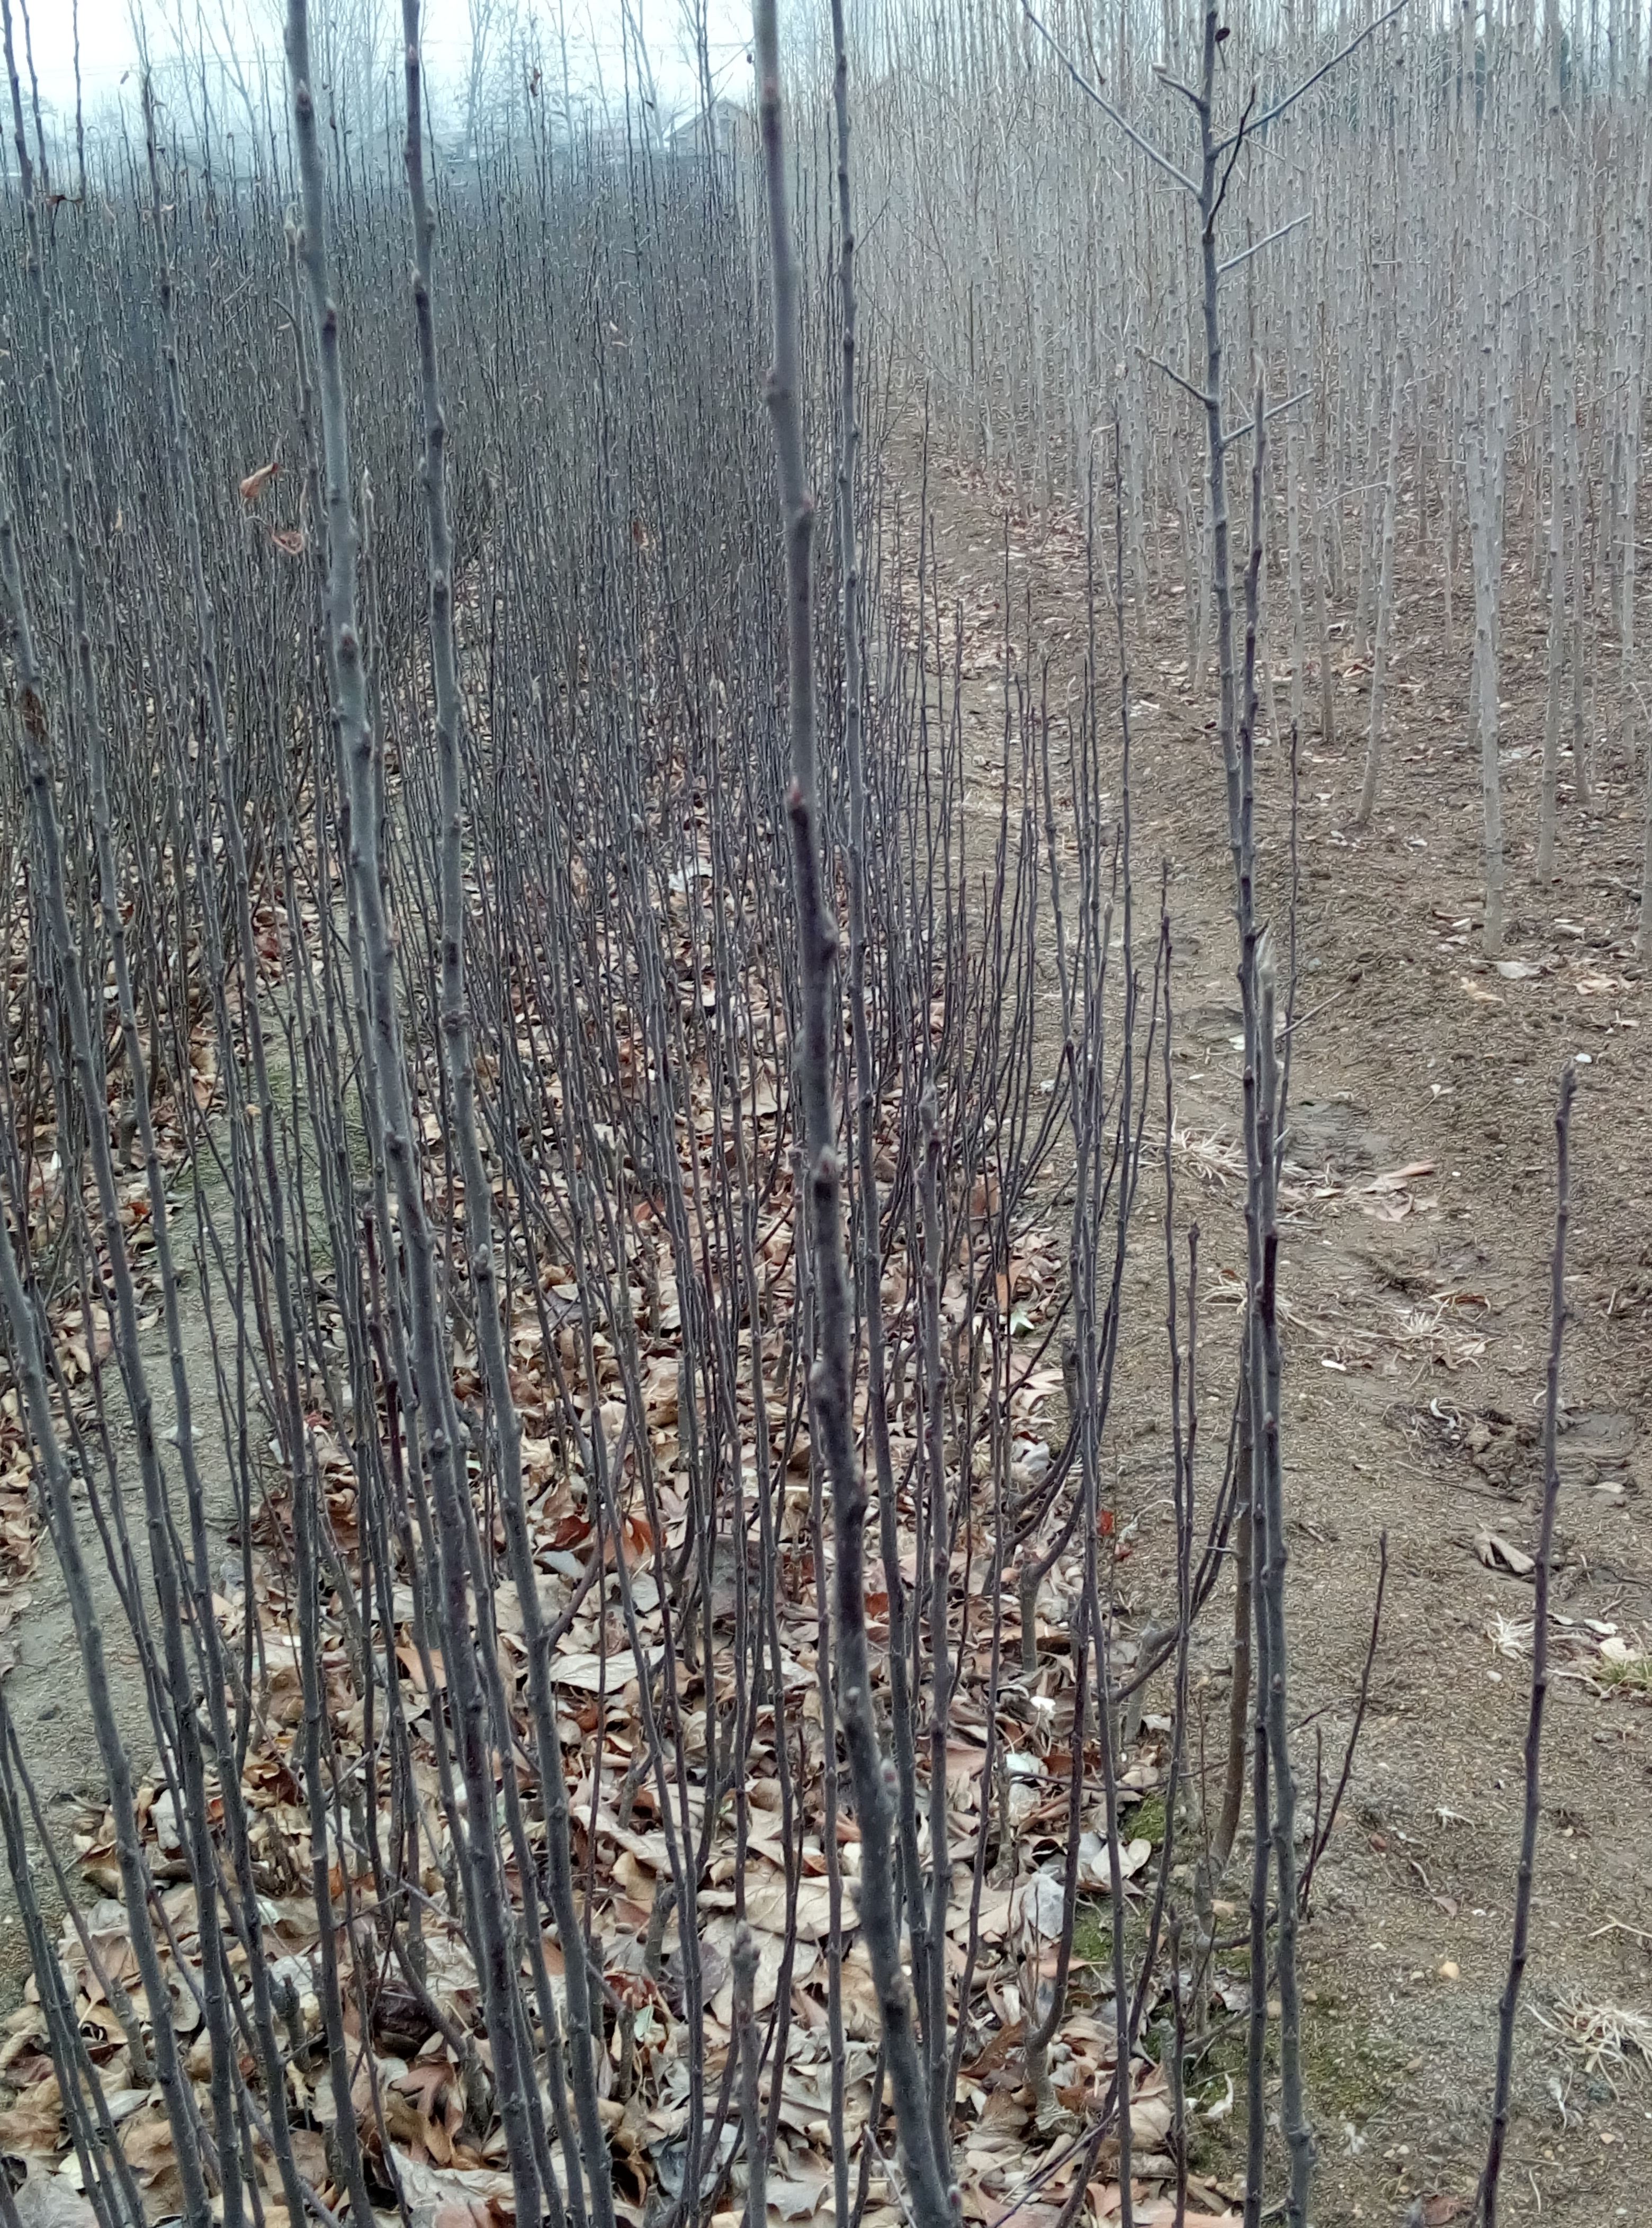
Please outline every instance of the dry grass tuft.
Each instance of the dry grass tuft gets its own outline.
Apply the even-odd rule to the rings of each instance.
[[[1652,2016],[1624,2007],[1591,2002],[1575,1992],[1569,1992],[1557,2000],[1552,2017],[1534,2007],[1534,2014],[1549,2033],[1555,2034],[1567,2051],[1581,2059],[1585,2071],[1603,2079],[1617,2093],[1614,2073],[1639,2080],[1652,2068]]]

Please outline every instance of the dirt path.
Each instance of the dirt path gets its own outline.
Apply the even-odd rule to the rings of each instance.
[[[42,1522],[33,1569],[17,1589],[26,1602],[9,1624],[5,1694],[70,1892],[84,1904],[96,1893],[80,1872],[74,1838],[100,1820],[107,1804],[107,1783],[84,1681],[67,1587]],[[240,1500],[219,1405],[208,1309],[193,1251],[195,1176],[186,1163],[170,1192],[172,1240],[178,1273],[182,1356],[194,1417],[195,1463],[202,1482],[215,1582],[238,1587],[240,1552],[234,1540]],[[158,1772],[156,1745],[138,1650],[83,1484],[74,1488],[79,1530],[103,1640],[116,1722],[140,1783]],[[112,1357],[105,1360],[105,1397],[127,1522],[151,1616],[153,1609],[134,1432]],[[170,1357],[158,1315],[140,1341],[176,1526],[189,1537],[182,1482],[173,1447],[176,1421]],[[15,2007],[29,1975],[29,1956],[8,1874],[0,1864],[0,2015]],[[266,1021],[266,1050],[272,1086],[282,1093],[292,1086],[280,1024]],[[65,1905],[43,1856],[35,1867],[35,1885],[48,1929],[57,1928]],[[316,1258],[325,1261],[323,1207],[317,1190],[307,1200]],[[215,1290],[211,1298],[227,1365],[233,1348],[224,1296]],[[216,1173],[208,1173],[212,1212],[221,1223],[229,1206]]]
[[[1652,1812],[1652,1700],[1646,1662],[1613,1662],[1652,1636],[1652,1437],[1644,1427],[1652,1368],[1652,1106],[1641,1038],[1647,1002],[1631,947],[1641,810],[1628,769],[1598,752],[1597,811],[1586,818],[1563,787],[1562,879],[1546,893],[1531,877],[1543,707],[1542,626],[1512,578],[1502,680],[1510,928],[1504,968],[1479,961],[1479,762],[1466,737],[1464,659],[1443,656],[1437,579],[1401,581],[1386,790],[1370,834],[1351,834],[1369,710],[1352,649],[1336,685],[1341,739],[1302,746],[1302,979],[1292,1082],[1290,1207],[1284,1247],[1292,1702],[1303,1803],[1311,1809],[1318,1742],[1335,1778],[1367,1644],[1381,1532],[1389,1537],[1388,1601],[1365,1733],[1305,1936],[1306,2047],[1320,2153],[1318,2222],[1461,2217],[1485,2154],[1498,1999],[1507,1973],[1529,1684],[1530,1585],[1481,1560],[1476,1537],[1533,1545],[1553,1208],[1553,1109],[1561,1066],[1578,1063],[1560,1510],[1532,1951],[1521,2016],[1505,2211],[1598,2226],[1641,2217],[1652,2177],[1652,2071],[1642,2058],[1590,2064],[1561,2031],[1591,2015],[1652,2012],[1652,1930],[1643,1881]],[[1180,601],[1165,592],[1132,619],[1137,886],[1151,904],[1160,857],[1170,862],[1180,1213],[1201,1223],[1202,1493],[1220,1465],[1244,1256],[1238,1008],[1225,811],[1207,686],[1189,688]],[[1130,1253],[1124,1349],[1106,1453],[1138,1524],[1130,1592],[1140,1615],[1164,1604],[1171,1528],[1164,1386],[1162,1186],[1151,1172]],[[985,774],[1001,733],[1005,498],[979,476],[930,470],[942,583],[967,614],[965,709],[971,760]],[[1085,639],[1084,557],[1076,520],[1009,522],[1009,594],[1019,614],[1030,591],[1034,693],[1047,656],[1052,706],[1064,701]],[[1265,746],[1258,770],[1267,907],[1283,928],[1289,826],[1285,751]],[[1196,2162],[1233,2182],[1239,2137],[1225,2116],[1201,2122]],[[1208,1706],[1226,1723],[1220,1616],[1200,1636]],[[1200,2095],[1219,2105],[1238,2053],[1213,2054]],[[1226,1891],[1243,1902],[1242,1851]]]
[[[100,1815],[107,1802],[107,1783],[93,1725],[65,1581],[50,1543],[42,1538],[35,1569],[27,1583],[28,1604],[10,1629],[15,1659],[6,1676],[5,1693],[58,1856],[73,1892],[85,1898],[73,1842],[89,1809]],[[97,1616],[103,1630],[112,1696],[118,1730],[140,1777],[146,1776],[156,1754],[138,1651],[117,1592],[84,1488],[77,1483],[74,1497]],[[212,1355],[206,1316],[192,1273],[182,1293],[184,1356],[196,1418],[196,1457],[207,1498],[208,1529],[216,1559],[227,1552],[237,1498],[215,1422]],[[14,2007],[29,1972],[29,1957],[9,1879],[0,1868],[0,2012]],[[133,1440],[118,1391],[112,1386],[115,1444],[140,1567],[146,1569]],[[176,1427],[167,1346],[158,1325],[144,1341],[144,1360],[156,1399],[158,1427],[163,1435]],[[63,1912],[62,1900],[43,1857],[35,1866],[35,1886],[48,1927],[54,1929]],[[177,1521],[183,1525],[181,1485],[171,1464]]]

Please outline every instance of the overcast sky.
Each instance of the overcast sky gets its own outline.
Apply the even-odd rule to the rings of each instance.
[[[87,117],[120,91],[122,80],[136,69],[138,45],[130,0],[78,0],[80,73]],[[685,52],[680,0],[632,0],[633,18],[640,17],[663,107],[688,106],[695,98],[695,77]],[[29,12],[35,61],[43,97],[65,112],[72,112],[74,95],[74,0],[35,0]],[[592,82],[592,57],[610,93],[618,93],[622,83],[621,0],[565,0],[571,57],[582,54]],[[750,9],[746,0],[708,0],[712,67],[718,91],[743,99],[749,87]],[[428,70],[438,85],[462,80],[471,48],[468,0],[425,0],[425,43]],[[280,0],[183,0],[191,21],[199,14],[215,29],[227,19],[244,57],[264,46],[273,60],[279,53]],[[162,0],[145,10],[151,50],[158,61],[174,45],[168,28],[179,0]],[[523,0],[522,14],[536,14],[547,32],[554,31],[556,0]],[[21,66],[22,27],[19,0],[12,0]],[[400,21],[400,0],[385,0],[387,16]]]

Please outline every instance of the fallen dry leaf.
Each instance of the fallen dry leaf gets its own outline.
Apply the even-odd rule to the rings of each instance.
[[[1415,1180],[1435,1173],[1435,1164],[1431,1162],[1424,1161],[1409,1163],[1399,1168],[1380,1174],[1363,1187],[1366,1191],[1376,1194],[1393,1193],[1405,1188]]]
[[[19,2228],[95,2228],[96,2214],[84,2194],[74,2187],[66,2174],[47,2172],[42,2161],[35,2160],[22,2185],[15,2191],[14,2204]]]
[[[56,2152],[64,2133],[61,2098],[56,2075],[48,2073],[45,2078],[29,2082],[8,2110],[0,2113],[0,2145],[6,2152],[26,2155],[51,2155]]]
[[[1479,1560],[1488,1568],[1503,1571],[1520,1578],[1529,1577],[1536,1567],[1532,1557],[1489,1529],[1483,1527],[1475,1534],[1474,1549]]]
[[[1422,2197],[1416,2216],[1420,2228],[1446,2228],[1446,2224],[1468,2217],[1473,2209],[1473,2199],[1448,2193],[1435,2193]]]

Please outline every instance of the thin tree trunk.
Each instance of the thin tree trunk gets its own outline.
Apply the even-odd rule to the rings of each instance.
[[[783,139],[778,29],[776,0],[755,0],[754,33],[774,304],[775,354],[767,391],[776,442],[786,555],[788,689],[792,777],[789,804],[800,940],[804,1028],[797,1066],[804,1117],[804,1176],[814,1264],[816,1355],[810,1378],[816,1425],[832,1500],[838,1655],[838,1699],[861,1836],[860,1918],[872,1965],[913,2218],[919,2228],[951,2228],[952,2213],[932,2137],[927,2084],[912,2027],[913,1989],[900,1963],[890,1799],[874,1709],[865,1610],[863,1541],[868,1501],[865,1476],[853,1443],[849,1295],[842,1213],[842,1172],[831,1104],[837,928],[826,906],[819,842],[810,579],[814,506],[808,492],[804,439],[799,289]]]
[[[1495,2228],[1499,2186],[1509,2111],[1515,2023],[1526,1962],[1540,1802],[1541,1736],[1549,1678],[1547,1623],[1553,1531],[1559,1490],[1556,1448],[1560,1401],[1559,1378],[1566,1309],[1565,1264],[1570,1213],[1568,1149],[1571,1111],[1578,1071],[1569,1063],[1563,1073],[1555,1121],[1557,1155],[1557,1200],[1551,1296],[1552,1324],[1546,1375],[1543,1450],[1545,1483],[1535,1559],[1532,1676],[1524,1762],[1525,1797],[1509,1969],[1500,2006],[1498,2044],[1490,2140],[1479,2192],[1481,2228]]]
[[[1381,545],[1371,683],[1370,727],[1364,777],[1355,818],[1355,826],[1362,829],[1369,825],[1374,807],[1386,742],[1386,697],[1393,604],[1393,570],[1400,421],[1400,368],[1397,347],[1391,372],[1387,443],[1381,515]]]

